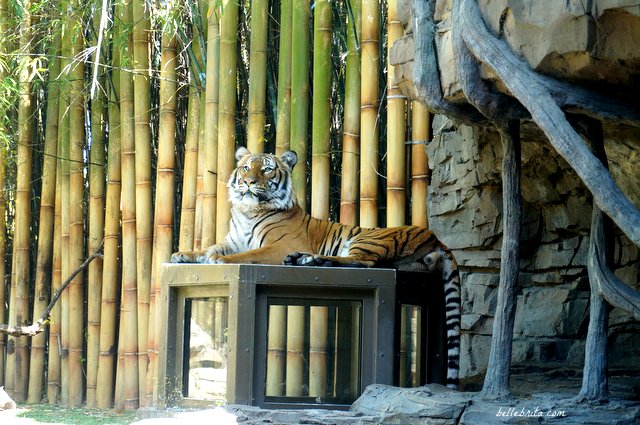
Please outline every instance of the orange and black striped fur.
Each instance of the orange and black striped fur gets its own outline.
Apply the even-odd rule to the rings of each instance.
[[[387,267],[403,270],[442,271],[444,284],[446,311],[448,362],[447,385],[454,388],[457,384],[460,348],[460,319],[461,315],[460,280],[457,264],[450,250],[428,229],[414,226],[369,229],[316,219],[304,212],[298,204],[292,186],[291,172],[297,161],[297,156],[294,152],[288,151],[279,156],[268,154],[252,154],[245,148],[239,148],[236,153],[237,165],[228,182],[231,213],[230,230],[223,243],[214,245],[204,251],[194,252],[177,252],[171,257],[172,262],[280,264],[296,266]]]

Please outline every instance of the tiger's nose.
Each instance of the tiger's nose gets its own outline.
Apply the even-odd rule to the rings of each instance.
[[[246,185],[251,186],[255,184],[256,183],[256,179],[254,177],[246,176],[244,179],[245,184],[248,184]]]

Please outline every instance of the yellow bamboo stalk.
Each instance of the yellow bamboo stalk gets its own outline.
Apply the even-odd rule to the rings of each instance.
[[[120,320],[120,332],[123,336],[123,344],[118,347],[124,358],[124,368],[122,377],[124,385],[124,409],[136,409],[139,403],[138,322],[137,287],[136,210],[135,139],[134,87],[132,74],[128,72],[123,72],[120,77],[121,142],[122,203],[122,310]],[[133,21],[132,12],[132,5],[130,1],[125,1],[122,5],[122,23],[125,29],[131,26]],[[130,32],[126,38],[127,49],[122,50],[121,63],[129,63],[125,59],[127,52],[131,52],[132,40]]]
[[[67,157],[69,153],[68,138],[68,83],[66,74],[62,74],[59,79],[60,86],[57,145],[57,167],[56,186],[54,240],[51,293],[55,292],[60,286],[64,272],[68,276],[69,206],[69,194],[68,190],[69,172]],[[66,403],[68,399],[68,382],[67,377],[68,365],[66,351],[67,346],[68,312],[68,293],[64,291],[59,302],[52,310],[50,318],[48,371],[47,376],[48,383],[47,390],[48,402],[52,404]],[[69,62],[64,58],[68,53],[68,31],[64,27],[61,42],[62,56],[60,60],[61,69]]]
[[[309,396],[324,398],[327,394],[326,385],[327,387],[327,369],[328,315],[329,307],[320,306],[310,307],[310,337],[309,360]]]
[[[406,212],[406,158],[405,142],[406,102],[405,98],[398,86],[395,67],[388,60],[387,70],[387,191],[387,226],[391,227],[404,225]],[[404,35],[404,29],[398,17],[398,0],[388,0],[388,22],[387,59],[393,44]]]
[[[194,249],[195,227],[196,197],[196,186],[198,163],[198,130],[200,119],[199,97],[197,90],[193,84],[189,87],[189,96],[186,128],[185,157],[183,171],[183,180],[181,214],[179,236],[179,251],[190,251]]]
[[[297,153],[299,159],[292,175],[293,186],[302,210],[307,210],[307,191],[306,187],[307,173],[308,115],[309,91],[309,32],[310,4],[309,0],[299,0],[293,2],[292,17],[292,45],[291,106],[291,149]]]
[[[109,87],[109,136],[105,209],[104,245],[101,305],[100,314],[100,334],[96,397],[96,407],[103,409],[111,408],[113,403],[115,355],[114,351],[116,330],[117,304],[119,296],[118,285],[120,279],[119,270],[120,249],[119,245],[120,223],[121,181],[121,137],[120,112],[117,101],[119,97],[120,75],[119,67],[120,63],[118,50],[114,49],[112,61],[113,67],[111,79],[112,83]]]
[[[288,150],[290,146],[291,106],[291,46],[292,36],[291,32],[292,18],[292,0],[282,0],[280,3],[280,29],[279,52],[278,79],[277,116],[276,139],[276,154],[280,154]]]
[[[84,64],[77,63],[71,68],[70,77],[69,130],[70,138],[70,187],[70,205],[69,218],[70,222],[69,245],[69,270],[74,271],[82,264],[84,257],[84,211],[83,206],[84,184],[84,161],[83,157],[85,136],[84,119],[84,99],[83,95],[84,81]],[[84,294],[83,273],[79,273],[71,282],[68,288],[69,300],[69,406],[80,406],[84,400],[83,348],[84,344]],[[81,8],[81,0],[76,0],[73,4],[70,26],[72,42],[72,57],[76,57],[84,48],[84,39],[82,35]]]
[[[330,136],[331,111],[330,106],[332,73],[331,52],[331,37],[332,6],[330,0],[317,0],[314,9],[313,89],[312,132],[312,152],[311,215],[319,219],[325,220],[329,218]]]
[[[14,223],[13,267],[12,271],[9,322],[18,325],[27,325],[29,320],[30,244],[30,205],[32,145],[33,133],[33,115],[34,107],[29,74],[30,70],[23,65],[19,71],[18,137],[17,156],[17,175],[15,207],[16,211]],[[26,400],[27,396],[28,370],[28,337],[8,337],[8,347],[14,346],[14,350],[7,351],[6,380],[6,386],[15,401],[20,402]],[[30,52],[33,33],[32,26],[31,3],[27,1],[23,5],[20,29],[20,53],[28,57]]]
[[[146,385],[146,374],[148,361],[147,344],[149,325],[149,312],[152,257],[152,232],[151,169],[150,104],[150,89],[149,74],[150,70],[149,55],[149,45],[150,23],[145,4],[145,0],[133,0],[133,14],[134,18],[133,37],[134,72],[133,77],[134,91],[135,135],[135,193],[137,270],[138,330],[138,358],[139,364],[138,371],[140,400],[144,399],[144,392]]]
[[[70,248],[70,168],[69,159],[70,152],[69,113],[70,98],[69,79],[69,73],[65,72],[61,87],[61,96],[59,129],[60,159],[59,165],[61,180],[60,186],[61,192],[61,276],[69,276],[71,271],[69,258]],[[68,354],[69,344],[69,291],[65,290],[61,295],[60,342],[61,361],[60,366],[60,402],[66,405],[69,401],[69,358]],[[71,62],[71,44],[70,29],[68,25],[64,27],[62,39],[62,69],[67,69]],[[68,11],[61,5],[63,12],[63,16],[68,16]]]
[[[218,15],[219,13],[215,5],[212,1],[208,13],[206,81],[205,94],[204,135],[203,181],[202,212],[203,216],[202,227],[202,237],[201,246],[206,247],[214,244],[216,240],[216,224],[217,183],[216,179],[218,154],[218,124],[219,102],[219,77],[218,73],[220,58],[220,39]]]
[[[89,252],[94,252],[99,246],[104,236],[105,214],[105,172],[104,135],[106,128],[106,113],[105,96],[103,90],[97,89],[91,103],[91,127],[92,143],[90,149],[89,180],[89,231],[87,244]],[[97,378],[99,355],[101,309],[103,262],[102,258],[97,258],[89,264],[87,286],[87,319],[86,402],[87,407],[94,408],[96,404]],[[96,11],[93,24],[96,35],[100,30],[100,20],[108,18],[102,16],[102,0],[96,0],[95,5]],[[98,53],[94,53],[93,65],[100,87],[105,87],[106,80],[100,70],[100,64],[96,61]]]
[[[378,100],[379,56],[379,6],[377,0],[362,0],[362,7],[361,94],[361,132],[360,185],[360,225],[364,227],[376,227],[378,223],[378,205],[377,201],[378,181]]]
[[[352,13],[347,18],[347,46],[344,114],[341,179],[340,223],[354,225],[358,224],[359,167],[360,163],[360,111],[361,107],[360,80],[360,41],[361,25],[360,18],[361,0],[350,1]]]
[[[61,318],[61,310],[60,303],[57,303],[52,310],[50,315],[47,372],[47,399],[50,404],[58,404],[59,402],[61,388],[60,375],[61,360],[60,356]],[[61,282],[61,197],[60,146],[58,146],[56,184],[54,222],[53,252],[51,282],[50,293],[54,293],[59,289]],[[60,141],[60,133],[56,138]]]
[[[264,152],[265,139],[264,135],[264,131],[266,119],[265,108],[266,83],[267,33],[268,26],[267,21],[267,16],[269,0],[251,0],[251,7],[250,65],[249,76],[248,121],[247,148],[254,153],[260,153]]]
[[[159,335],[155,331],[160,328],[160,320],[167,320],[158,316],[158,305],[160,298],[160,264],[169,261],[173,246],[173,223],[175,146],[177,94],[176,51],[177,42],[174,34],[164,33],[162,40],[162,52],[160,74],[160,106],[158,152],[158,158],[156,176],[156,199],[162,201],[156,202],[154,217],[154,247],[152,285],[150,297],[148,344],[149,366],[148,366],[144,405],[151,405],[153,398],[153,392],[157,382],[157,367]]]
[[[53,253],[53,239],[54,225],[57,155],[58,124],[60,87],[59,82],[55,80],[60,71],[59,53],[60,41],[60,32],[56,31],[51,51],[52,57],[49,72],[47,111],[46,115],[45,140],[42,174],[41,199],[40,209],[34,304],[33,309],[33,322],[37,320],[48,303],[49,293],[49,279]],[[46,343],[46,335],[44,332],[32,338],[31,344],[28,401],[32,403],[38,403],[42,401]]]
[[[427,198],[429,179],[428,159],[426,149],[426,143],[430,138],[430,114],[424,105],[417,101],[412,101],[412,138],[413,142],[411,150],[411,220],[413,225],[428,227]]]
[[[218,154],[217,171],[217,195],[216,240],[221,241],[228,232],[230,216],[230,210],[227,193],[227,182],[235,165],[234,155],[236,138],[235,129],[237,66],[237,54],[236,50],[238,19],[238,5],[234,0],[230,0],[223,7],[221,17],[220,39],[219,110]]]
[[[285,393],[287,397],[296,397],[303,396],[304,374],[305,361],[304,346],[305,334],[304,336],[305,324],[305,306],[287,306],[287,338],[286,371],[286,388]]]
[[[284,393],[284,377],[286,353],[286,322],[287,307],[279,305],[271,305],[269,309],[267,361],[266,396],[282,396]]]
[[[201,35],[199,28],[203,27],[194,25],[193,30],[194,34],[192,43],[193,49],[193,57],[191,57],[190,69],[191,87],[196,90],[198,102],[197,106],[198,110],[198,118],[197,125],[193,121],[192,136],[197,138],[198,152],[197,165],[196,188],[195,214],[194,235],[194,250],[199,250],[203,248],[202,243],[202,230],[203,224],[208,218],[204,217],[202,207],[204,191],[204,164],[205,160],[204,131],[205,120],[204,116],[205,106],[204,99],[202,95],[203,88],[200,74],[202,70],[204,62],[201,43]]]

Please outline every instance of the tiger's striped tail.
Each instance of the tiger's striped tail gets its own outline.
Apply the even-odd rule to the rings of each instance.
[[[457,388],[459,374],[460,352],[461,314],[461,295],[460,276],[457,263],[451,252],[447,250],[442,252],[442,276],[444,287],[445,309],[445,317],[447,337],[447,352],[448,356],[447,365],[447,386],[454,389]]]

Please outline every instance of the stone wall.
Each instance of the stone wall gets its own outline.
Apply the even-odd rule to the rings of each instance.
[[[572,169],[555,151],[534,124],[524,123],[522,130],[522,193],[524,204],[520,286],[516,316],[513,363],[559,365],[577,367],[582,366],[588,321],[589,289],[586,267],[591,213],[591,195]],[[444,116],[436,116],[432,123],[434,137],[427,147],[432,178],[428,203],[430,225],[438,236],[454,250],[463,271],[463,326],[461,376],[473,376],[486,370],[499,278],[501,239],[501,145],[498,135],[489,128],[456,125]],[[485,23],[493,34],[505,40],[511,49],[536,71],[611,94],[637,98],[640,88],[640,0],[549,1],[529,0],[478,0]],[[611,172],[623,191],[635,205],[640,207],[640,129],[606,121],[604,128],[606,149]],[[451,0],[435,0],[435,42],[442,91],[445,102],[466,103],[456,77],[451,35]],[[640,324],[622,312],[613,309],[610,319],[610,364],[611,368],[640,369]],[[413,83],[414,49],[411,7],[413,0],[399,0],[400,19],[405,26],[405,36],[392,47],[390,63],[396,67],[395,75],[404,94],[415,99],[423,96]],[[624,236],[616,235],[615,274],[634,288],[640,289],[640,252]],[[482,67],[481,74],[486,81],[494,81],[490,70]],[[508,93],[498,82],[492,89]]]
[[[584,344],[588,321],[589,288],[586,268],[591,210],[591,196],[575,173],[553,149],[535,126],[525,123],[522,133],[522,193],[524,204],[520,286],[516,316],[513,358],[514,363],[580,367],[584,358]],[[427,146],[432,177],[428,202],[430,226],[439,237],[453,249],[463,271],[463,299],[461,377],[473,376],[486,370],[499,278],[501,235],[501,146],[497,133],[487,129],[457,126],[444,116],[436,116],[433,122],[434,137]],[[636,204],[640,206],[640,132],[636,129],[609,125],[605,130],[607,152],[612,170],[623,190]],[[610,364],[611,368],[640,369],[640,325],[625,314],[614,309],[610,323]],[[637,248],[623,236],[617,235],[615,255],[616,275],[639,290],[640,256]]]

